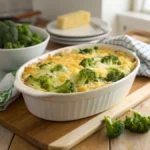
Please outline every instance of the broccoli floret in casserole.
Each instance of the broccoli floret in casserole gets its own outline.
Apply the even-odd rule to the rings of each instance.
[[[55,87],[55,91],[58,93],[73,93],[74,91],[74,85],[70,80],[66,80],[66,82],[60,86]]]
[[[115,82],[123,78],[124,76],[125,78],[125,74],[118,69],[112,68],[114,69],[110,69],[112,70],[107,74],[106,80],[109,81]]]
[[[41,69],[45,68],[46,67],[47,67],[53,63],[49,62],[47,63],[40,64],[37,66]]]
[[[121,63],[119,60],[117,56],[113,55],[110,55],[103,57],[101,60],[102,63],[112,66],[110,65],[120,65]]]
[[[58,64],[54,66],[51,70],[51,72],[59,71],[63,71],[64,68],[62,64]]]
[[[131,117],[126,116],[126,118],[124,122],[125,126],[125,128],[132,132],[139,133],[145,133],[149,131],[150,129],[150,116],[144,116],[136,111],[134,110],[132,110],[133,114],[133,116]]]
[[[85,58],[80,62],[79,66],[80,65],[84,67],[94,66],[95,63],[94,58]]]
[[[97,46],[92,47],[94,48],[88,48],[80,49],[79,52],[81,54],[91,54],[100,48]]]
[[[27,83],[31,85],[33,87],[40,86],[40,84],[37,78],[36,78],[31,75],[30,75],[25,79],[25,83]]]
[[[97,50],[100,48],[98,46],[94,46],[94,49]]]
[[[104,118],[105,120],[107,132],[107,136],[110,138],[115,138],[119,136],[123,133],[125,126],[123,121],[119,120],[111,120],[110,117],[106,116]]]
[[[38,85],[43,89],[47,91],[50,91],[60,93],[73,93],[74,91],[74,85],[70,80],[66,80],[65,83],[62,84],[62,85],[55,87],[54,84],[52,77],[46,74],[47,75],[43,75],[36,78],[31,75],[26,78],[25,82],[31,83],[31,86],[35,86]]]
[[[29,82],[36,81],[36,77],[35,79],[32,75],[29,75],[25,80],[25,82]]]
[[[52,81],[52,77],[46,74],[46,75],[39,76],[37,79],[39,82],[41,86],[41,88],[46,89],[44,90],[50,91],[54,89],[54,85]]]
[[[92,70],[90,69],[85,68],[87,69],[83,69],[79,72],[78,79],[78,83],[79,85],[83,85],[89,83],[91,81],[97,81],[96,73]]]

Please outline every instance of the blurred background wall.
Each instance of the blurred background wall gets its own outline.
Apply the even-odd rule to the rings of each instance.
[[[90,11],[92,16],[99,17],[109,23],[113,29],[111,35],[116,35],[121,34],[130,30],[138,29],[142,30],[144,24],[144,30],[148,31],[150,30],[149,26],[150,24],[150,0],[0,0],[0,15],[5,12],[12,11],[12,15],[15,11],[18,12],[34,10],[41,10],[43,15],[39,16],[49,21],[54,20],[60,15],[70,12],[75,11],[80,9]],[[144,8],[144,2],[147,7]],[[149,14],[146,14],[146,12],[149,12]]]
[[[32,5],[32,0],[0,0],[0,13],[6,12],[9,11],[18,11],[27,10],[31,10],[33,8]]]
[[[76,1],[70,0],[43,0],[41,3],[41,0],[33,0],[33,9],[38,9],[42,10],[43,14],[42,14],[44,18],[52,20],[54,20],[58,17],[57,16],[65,13],[82,9],[85,10],[90,11],[92,16],[94,16],[99,17],[106,21],[112,26],[113,30],[111,34],[114,35],[118,34],[118,30],[116,14],[127,11],[131,9],[131,4],[132,0],[74,0]]]

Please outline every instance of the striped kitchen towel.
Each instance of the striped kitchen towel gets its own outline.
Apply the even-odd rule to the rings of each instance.
[[[139,41],[127,35],[121,35],[119,36],[106,38],[102,41],[99,43],[108,44],[119,46],[121,46],[128,49],[129,50],[133,51],[138,57],[139,58],[141,63],[140,68],[138,72],[138,75],[141,76],[145,76],[150,77],[150,44],[147,44]]]
[[[2,111],[6,109],[8,105],[14,101],[18,96],[19,98],[20,92],[14,87],[14,83],[16,71],[13,71],[13,72],[6,74],[2,80],[1,79],[0,86],[0,111]]]

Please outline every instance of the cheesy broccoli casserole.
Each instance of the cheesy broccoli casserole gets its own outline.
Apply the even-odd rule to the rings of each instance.
[[[41,60],[37,63],[32,64],[26,67],[22,75],[22,80],[26,85],[35,89],[40,90],[47,92],[66,93],[81,92],[90,90],[102,87],[117,81],[123,78],[129,74],[135,68],[137,64],[136,60],[133,56],[129,56],[127,53],[120,51],[116,51],[106,48],[96,46],[92,48],[77,49],[73,49],[72,51],[67,50],[63,50],[55,55],[49,55],[45,60]]]

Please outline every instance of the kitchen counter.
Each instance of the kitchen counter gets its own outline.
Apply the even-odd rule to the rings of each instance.
[[[150,132],[149,132],[145,134],[138,134],[132,133],[126,130],[125,131],[120,137],[115,139],[111,140],[106,136],[106,132],[105,128],[103,128],[82,142],[78,145],[73,148],[72,150],[149,150],[150,144]],[[5,128],[1,126],[0,127],[0,150],[40,150],[21,138]],[[149,99],[145,101],[137,106],[136,105],[136,110],[137,110],[145,114],[146,115],[150,115],[150,97]],[[64,47],[64,45],[57,44],[50,41],[47,49],[49,50],[53,50],[62,47]],[[150,79],[148,78],[141,77],[139,78],[138,76],[138,80],[141,79],[141,84],[144,84],[150,82]],[[38,27],[39,26],[43,27],[45,25],[42,23],[38,23]],[[125,117],[123,116],[120,118],[122,119]]]

